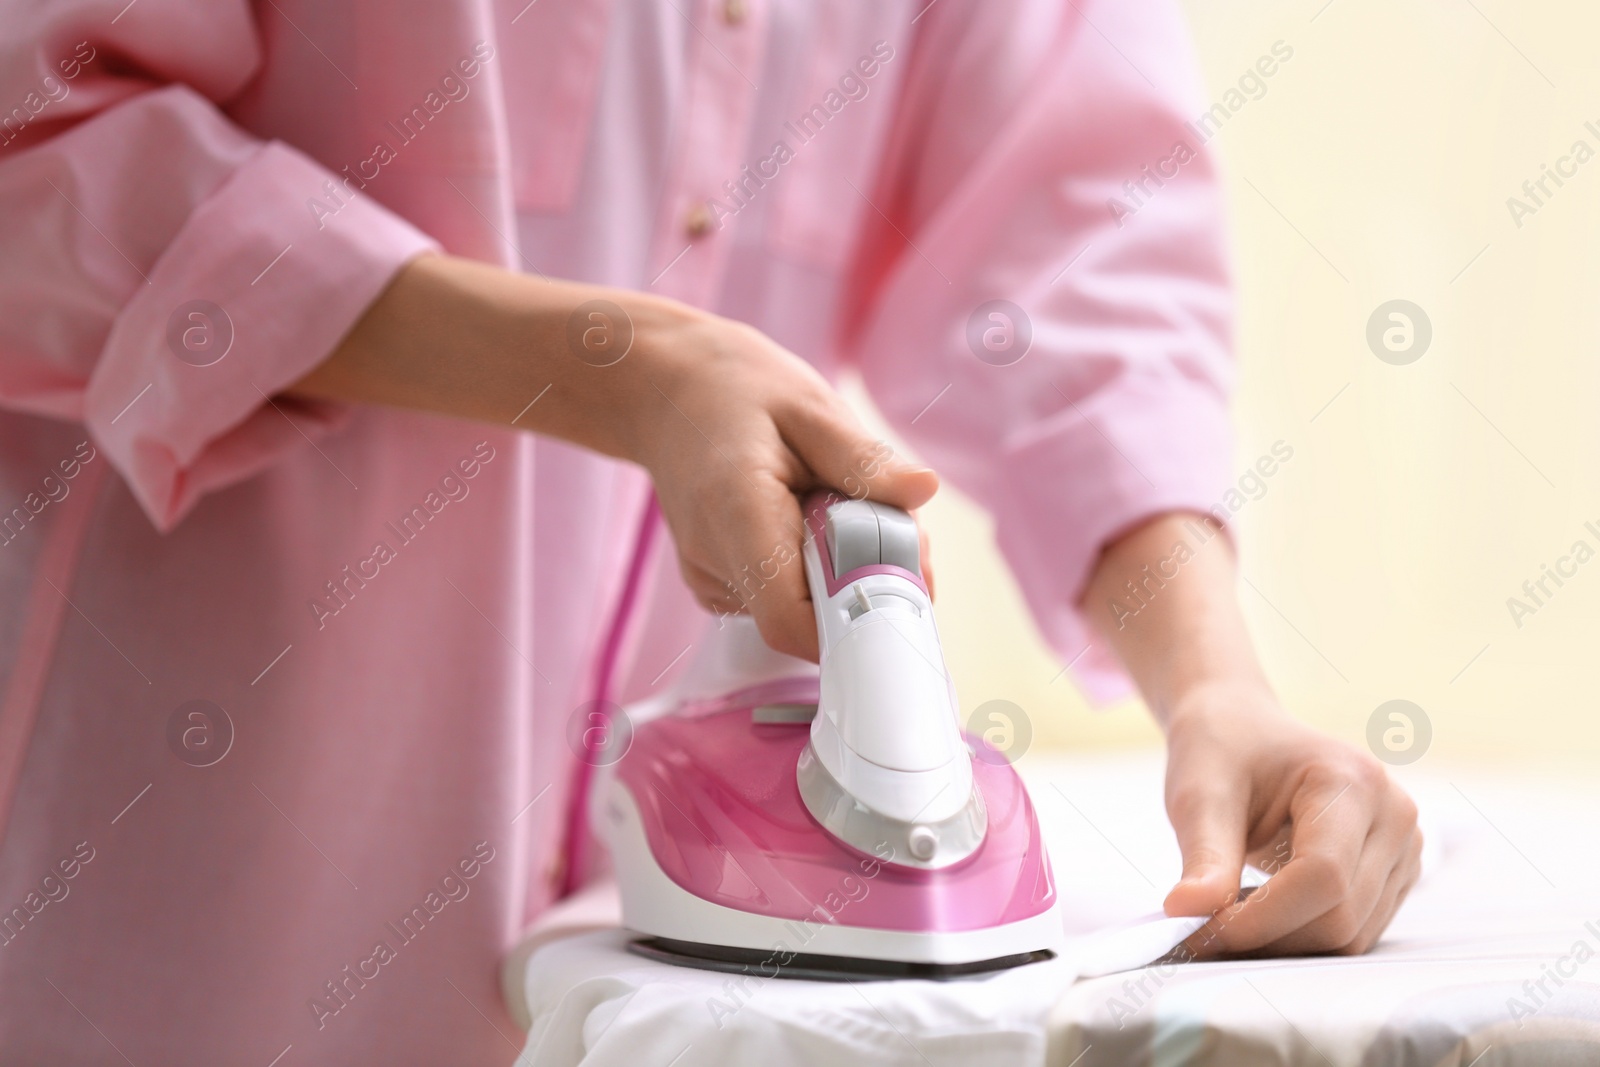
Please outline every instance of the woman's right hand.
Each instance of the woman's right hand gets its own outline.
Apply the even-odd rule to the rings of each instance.
[[[644,416],[627,455],[650,470],[665,517],[676,541],[684,577],[702,604],[718,612],[750,611],[771,648],[796,656],[817,659],[816,627],[799,552],[804,531],[799,496],[821,486],[911,509],[926,503],[939,486],[933,471],[898,460],[889,446],[870,437],[831,386],[812,367],[753,328],[712,315],[692,313],[642,332],[639,370],[649,387],[634,401]]]
[[[425,256],[406,266],[326,362],[292,389],[295,394],[317,398],[377,402],[529,428],[641,465],[651,476],[688,585],[703,605],[717,612],[750,612],[769,646],[787,654],[816,659],[816,629],[799,552],[804,532],[798,496],[822,487],[911,509],[928,501],[939,485],[932,470],[905,462],[867,433],[830,385],[808,364],[751,327],[648,294],[534,278],[455,257]]]

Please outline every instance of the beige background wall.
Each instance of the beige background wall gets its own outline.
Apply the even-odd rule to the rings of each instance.
[[[1213,100],[1281,39],[1295,54],[1210,142],[1227,174],[1240,296],[1236,466],[1241,469],[1281,437],[1296,454],[1239,517],[1246,575],[1269,601],[1245,586],[1240,596],[1273,680],[1293,712],[1351,741],[1361,741],[1374,708],[1393,697],[1415,701],[1433,722],[1429,760],[1588,761],[1600,755],[1600,556],[1585,564],[1517,628],[1506,601],[1581,540],[1600,553],[1600,474],[1600,359],[1600,157],[1590,160],[1518,228],[1505,202],[1583,141],[1600,154],[1600,7],[1576,1],[1525,4],[1506,0],[1184,0]],[[965,712],[990,699],[1011,699],[1029,714],[1040,747],[1154,744],[1159,737],[1138,703],[1091,711],[1042,645],[993,547],[987,519],[949,490],[926,513],[938,548],[941,623]],[[1380,303],[1412,300],[1432,321],[1431,347],[1408,366],[1381,362],[1366,344],[1367,321]]]

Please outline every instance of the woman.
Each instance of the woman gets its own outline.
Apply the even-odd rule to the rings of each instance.
[[[563,870],[586,702],[670,680],[688,594],[715,611],[748,610],[777,649],[815,655],[801,575],[761,564],[798,539],[796,492],[820,483],[915,508],[936,491],[935,475],[876,446],[825,383],[849,364],[920,453],[990,508],[1043,631],[1094,692],[1113,693],[1124,664],[1169,733],[1168,805],[1185,857],[1169,912],[1206,915],[1231,904],[1245,853],[1275,856],[1274,892],[1217,914],[1203,952],[1365,951],[1382,931],[1418,872],[1414,809],[1372,760],[1309,732],[1278,708],[1243,633],[1226,537],[1163,564],[1227,487],[1228,298],[1215,171],[1202,153],[1159,182],[1142,169],[1172,157],[1199,105],[1180,23],[1168,3],[794,3],[784,0],[671,2],[66,0],[6,16],[0,123],[0,379],[5,583],[15,605],[0,636],[3,658],[0,1045],[8,1062],[501,1063],[517,1045],[494,985],[498,955],[579,874]],[[646,500],[653,485],[681,566],[655,568]],[[1107,211],[1129,180],[1145,182],[1137,213]]]

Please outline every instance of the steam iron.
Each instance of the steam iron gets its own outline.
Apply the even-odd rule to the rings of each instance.
[[[820,667],[767,650],[749,619],[724,617],[674,691],[627,709],[629,729],[609,732],[627,751],[602,769],[591,797],[590,820],[612,855],[632,952],[680,965],[773,977],[837,980],[962,977],[1049,959],[1063,936],[1055,889],[1035,813],[1021,780],[1002,754],[963,733],[922,573],[915,520],[898,508],[818,493],[806,501],[803,561],[819,627]]]

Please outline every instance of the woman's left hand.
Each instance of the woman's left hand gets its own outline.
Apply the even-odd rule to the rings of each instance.
[[[1375,944],[1419,875],[1421,844],[1414,805],[1374,758],[1290,718],[1276,699],[1253,649],[1234,591],[1238,578],[1230,539],[1215,530],[1200,539],[1211,517],[1169,512],[1127,532],[1105,549],[1086,588],[1084,608],[1130,671],[1168,736],[1166,806],[1183,854],[1183,877],[1165,899],[1168,915],[1214,916],[1185,946],[1197,957],[1239,954],[1361,953]],[[1275,877],[1240,901],[1240,873],[1247,859]]]
[[[1215,915],[1186,945],[1197,958],[1245,954],[1364,953],[1377,941],[1419,876],[1422,845],[1415,805],[1373,757],[1306,727],[1285,714],[1265,686],[1253,681],[1205,685],[1169,706],[1166,805],[1183,854],[1183,876],[1165,900],[1168,915]],[[1267,885],[1238,901],[1241,866],[1247,860],[1274,876]]]

